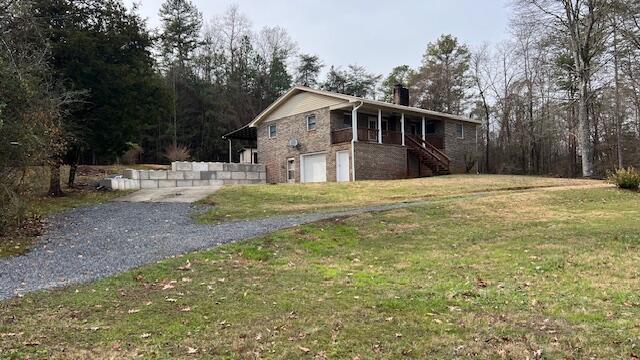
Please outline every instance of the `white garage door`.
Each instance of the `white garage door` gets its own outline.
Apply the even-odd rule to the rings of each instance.
[[[302,182],[326,182],[326,154],[316,154],[312,155],[302,155],[301,160],[302,166],[303,168],[302,173],[303,177]]]

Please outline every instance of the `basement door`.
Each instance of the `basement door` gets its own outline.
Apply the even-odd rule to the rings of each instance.
[[[302,178],[301,181],[306,183],[311,182],[326,182],[326,154],[317,154],[301,155]]]
[[[349,160],[349,151],[337,151],[336,154],[336,180],[339,182],[347,182],[350,180],[349,169],[350,171]]]

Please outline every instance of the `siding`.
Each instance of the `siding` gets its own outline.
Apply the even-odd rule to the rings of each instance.
[[[318,109],[327,107],[341,103],[346,102],[346,100],[342,100],[322,95],[307,92],[303,92],[293,96],[268,115],[265,120],[267,122],[302,113]]]

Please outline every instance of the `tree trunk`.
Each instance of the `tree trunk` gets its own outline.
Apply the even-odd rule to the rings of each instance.
[[[614,69],[615,91],[615,115],[616,137],[617,163],[617,168],[623,168],[623,157],[622,134],[622,126],[621,103],[620,93],[619,88],[620,84],[619,79],[619,59],[617,37],[617,25],[614,19]]]
[[[69,188],[73,188],[75,184],[76,173],[77,171],[78,163],[80,159],[80,148],[74,146],[68,158],[68,160],[70,167],[69,175],[67,184]]]
[[[48,193],[49,196],[53,196],[55,197],[64,195],[62,191],[60,182],[61,176],[61,166],[59,162],[57,162],[50,166],[50,181]]]
[[[483,97],[483,101],[485,110],[486,122],[486,137],[485,158],[486,172],[490,174],[490,113],[485,100],[484,102],[484,95]]]
[[[77,169],[77,162],[73,162],[75,163],[70,164],[69,175],[68,180],[68,184],[67,184],[69,188],[73,188],[75,185],[75,181]]]
[[[594,174],[593,157],[594,152],[592,143],[590,140],[590,128],[588,114],[589,78],[584,69],[580,73],[580,93],[578,115],[579,128],[578,131],[578,138],[582,159],[582,173],[583,177],[591,178]]]

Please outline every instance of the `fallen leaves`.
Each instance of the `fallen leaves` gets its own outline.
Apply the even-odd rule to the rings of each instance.
[[[485,288],[487,287],[487,283],[479,276],[476,276],[475,280],[476,284],[476,287],[481,288]]]
[[[298,349],[303,352],[306,353],[310,352],[311,351],[310,348],[305,347],[301,346],[298,346]]]
[[[185,264],[185,265],[178,267],[177,270],[186,271],[190,270],[192,266],[189,260],[187,260]]]
[[[12,333],[0,333],[0,337],[16,337],[21,336],[25,333],[23,332],[16,333],[10,332]]]
[[[173,280],[163,285],[162,290],[166,290],[175,288],[175,283],[176,285],[177,281]]]

